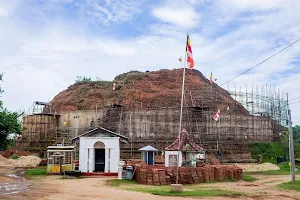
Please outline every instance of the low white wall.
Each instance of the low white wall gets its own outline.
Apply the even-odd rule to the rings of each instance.
[[[80,139],[79,162],[79,170],[83,172],[93,172],[95,169],[95,153],[94,144],[99,141],[103,142],[105,145],[105,172],[118,172],[118,168],[117,163],[120,159],[120,146],[119,142],[120,138],[118,137],[81,137]],[[110,152],[110,158],[109,155],[109,150]]]

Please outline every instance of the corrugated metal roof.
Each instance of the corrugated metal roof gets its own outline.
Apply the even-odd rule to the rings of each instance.
[[[149,145],[147,146],[146,146],[142,148],[138,149],[141,151],[159,151],[153,147]]]

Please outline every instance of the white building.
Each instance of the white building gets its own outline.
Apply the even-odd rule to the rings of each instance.
[[[120,159],[120,142],[128,143],[128,138],[126,137],[111,131],[104,128],[100,127],[87,132],[72,139],[72,142],[79,142],[79,170],[82,172],[95,172],[114,173],[118,173],[118,168],[117,163]]]

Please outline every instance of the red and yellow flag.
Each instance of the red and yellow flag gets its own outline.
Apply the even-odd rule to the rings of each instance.
[[[192,50],[189,36],[187,33],[187,43],[186,47],[187,59],[187,63],[189,63],[189,66],[187,66],[191,69],[193,69],[194,65],[194,62],[192,54]]]
[[[210,78],[210,82],[212,85],[213,82],[212,77],[212,73],[211,71]]]

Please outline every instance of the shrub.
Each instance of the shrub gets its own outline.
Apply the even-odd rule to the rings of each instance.
[[[17,155],[13,155],[8,158],[10,159],[19,159],[19,156]]]

